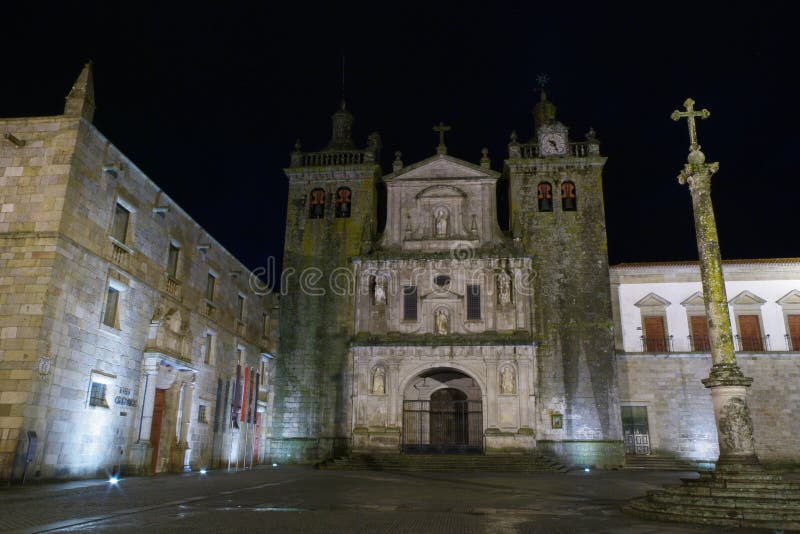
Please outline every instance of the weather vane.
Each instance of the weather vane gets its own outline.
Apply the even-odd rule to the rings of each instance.
[[[537,84],[537,88],[538,90],[542,90],[549,84],[550,80],[549,76],[548,75],[544,73],[540,73],[536,78]]]

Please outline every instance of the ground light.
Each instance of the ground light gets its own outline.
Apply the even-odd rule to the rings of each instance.
[[[117,476],[112,476],[110,477],[109,478],[108,483],[113,486],[118,484],[119,480]]]
[[[273,463],[272,466],[273,468],[277,468],[278,466],[278,464],[277,463]]]
[[[200,474],[202,475],[206,475],[207,473],[207,469],[205,468],[201,468],[199,471]]]
[[[590,468],[589,467],[585,467],[584,470],[584,472],[588,472],[586,473],[590,472]]]

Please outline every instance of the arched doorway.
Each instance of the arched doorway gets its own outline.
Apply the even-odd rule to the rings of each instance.
[[[402,450],[407,453],[481,453],[483,449],[483,423],[481,393],[480,388],[473,379],[461,372],[449,369],[438,369],[421,374],[409,383],[404,392],[403,417]]]

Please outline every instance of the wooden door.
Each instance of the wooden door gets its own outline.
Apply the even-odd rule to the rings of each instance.
[[[706,315],[700,316],[690,316],[690,323],[692,335],[692,350],[696,352],[706,352],[710,351],[710,342],[708,330],[708,325]]]
[[[800,351],[800,315],[796,314],[786,316],[787,320],[789,333],[789,349],[793,351]]]
[[[759,319],[758,315],[739,315],[739,333],[741,348],[742,351],[753,352],[763,351],[764,350],[760,328]]]
[[[664,323],[664,318],[661,316],[644,316],[645,352],[667,352],[666,341],[666,333]]]
[[[166,390],[162,389],[155,389],[153,415],[151,429],[150,440],[153,448],[152,465],[152,469],[155,474],[158,460],[159,446],[161,435],[163,417],[165,408]]]

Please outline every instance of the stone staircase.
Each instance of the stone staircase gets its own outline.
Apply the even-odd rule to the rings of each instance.
[[[624,469],[651,470],[668,470],[691,471],[698,470],[698,466],[693,463],[672,457],[659,456],[653,455],[645,456],[626,456]]]
[[[355,454],[350,456],[331,459],[317,464],[318,469],[335,470],[367,470],[407,472],[434,472],[449,471],[490,472],[567,472],[568,468],[554,459],[542,456],[505,454],[492,455],[472,454],[385,454],[377,455]]]
[[[648,519],[697,523],[709,525],[740,527],[755,527],[791,530],[800,529],[800,483],[785,481],[780,475],[761,472],[757,473],[724,473],[702,472],[699,478],[684,478],[681,485],[666,486],[664,490],[649,491],[646,496],[632,500],[624,509],[628,513]]]

